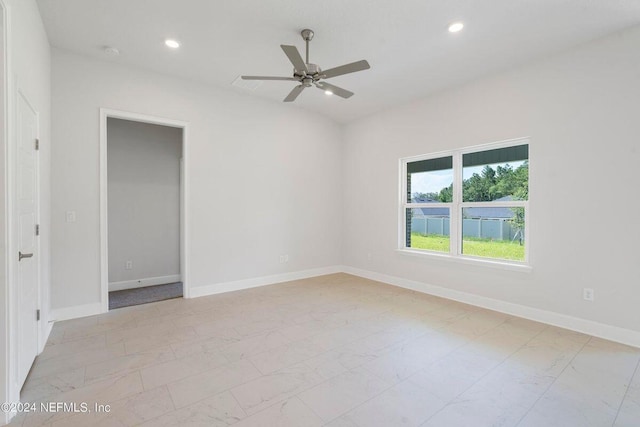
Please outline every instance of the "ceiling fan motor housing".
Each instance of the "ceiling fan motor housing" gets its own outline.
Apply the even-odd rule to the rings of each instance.
[[[307,63],[307,70],[306,75],[302,72],[294,69],[294,77],[302,79],[302,81],[307,80],[305,79],[310,78],[312,82],[318,81],[321,77],[321,68],[316,64]]]
[[[308,73],[306,74],[312,75],[319,74],[321,70],[319,66],[316,64],[309,63],[305,65],[307,65]]]

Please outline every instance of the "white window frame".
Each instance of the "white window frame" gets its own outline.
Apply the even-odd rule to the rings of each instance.
[[[462,160],[464,154],[472,153],[527,144],[531,150],[530,138],[526,137],[492,143],[473,146],[454,150],[437,152],[424,155],[401,158],[399,162],[400,175],[398,251],[404,254],[464,262],[514,270],[531,271],[530,254],[530,243],[531,239],[530,226],[530,201],[486,202],[462,202],[463,171]],[[519,261],[475,256],[463,254],[461,245],[463,220],[462,209],[472,207],[520,207],[524,208],[525,261]],[[453,203],[411,203],[407,198],[407,164],[418,161],[440,158],[452,156],[453,164]],[[406,209],[444,207],[449,208],[450,218],[450,249],[448,253],[424,249],[411,248],[406,246]],[[529,161],[529,196],[531,193],[531,165]]]

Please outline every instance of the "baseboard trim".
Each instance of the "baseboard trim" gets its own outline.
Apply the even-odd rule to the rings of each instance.
[[[193,298],[210,295],[241,290],[290,281],[303,279],[330,274],[341,273],[346,269],[342,266],[330,266],[325,267],[285,273],[235,281],[218,283],[210,285],[195,287],[191,287],[189,298]]]
[[[571,330],[635,347],[640,348],[640,331],[631,330],[541,309],[472,294],[421,282],[348,266],[335,265],[331,266],[228,282],[224,282],[191,288],[189,298],[194,298],[247,289],[290,281],[338,273],[345,273],[436,296],[523,318]],[[51,322],[83,317],[102,313],[102,307],[100,303],[93,303],[80,306],[57,309],[51,312]]]
[[[366,270],[345,266],[343,272],[357,276],[420,292],[480,307],[503,313],[571,330],[631,346],[640,348],[640,332],[571,316],[559,313],[494,299],[467,293],[429,284]]]
[[[124,281],[116,282],[109,282],[108,287],[109,292],[151,286],[179,282],[183,279],[180,274],[175,275],[171,275],[155,277]]]
[[[51,314],[51,318],[48,322],[55,322],[65,320],[90,316],[100,314],[102,313],[102,303],[91,303],[93,304],[88,304],[76,306],[57,309],[52,310]]]

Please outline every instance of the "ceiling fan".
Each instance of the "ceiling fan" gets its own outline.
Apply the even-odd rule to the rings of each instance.
[[[311,29],[303,29],[300,34],[306,43],[306,60],[303,60],[296,46],[286,45],[281,45],[282,49],[294,67],[293,73],[293,77],[248,76],[241,76],[242,80],[295,81],[301,84],[293,88],[283,102],[291,102],[295,100],[305,88],[313,86],[325,91],[328,94],[334,94],[344,98],[350,98],[354,93],[321,80],[368,69],[371,67],[366,60],[359,61],[336,67],[323,71],[317,64],[309,63],[309,42],[313,39],[314,33]]]

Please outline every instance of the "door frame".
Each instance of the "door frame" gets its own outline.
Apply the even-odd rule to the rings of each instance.
[[[100,108],[100,141],[99,145],[100,201],[100,276],[101,298],[101,310],[104,314],[109,311],[108,283],[108,186],[107,143],[108,139],[107,132],[107,118],[113,118],[159,125],[182,129],[182,153],[180,185],[180,273],[182,277],[183,289],[183,298],[190,298],[189,274],[188,233],[188,214],[189,210],[188,185],[188,131],[189,123],[182,121],[143,114],[105,108]]]
[[[3,200],[2,225],[2,247],[3,251],[0,269],[0,287],[2,302],[0,321],[3,325],[0,359],[2,372],[0,374],[0,401],[5,402],[16,402],[19,397],[19,391],[14,374],[16,363],[14,352],[17,335],[16,324],[13,317],[14,308],[13,299],[15,294],[12,277],[13,268],[9,254],[13,252],[12,231],[11,227],[13,205],[12,201],[11,174],[13,169],[10,160],[12,135],[14,127],[12,123],[13,91],[10,61],[11,61],[10,43],[11,29],[10,9],[4,0],[0,0],[0,5],[2,25],[1,47],[2,63],[1,100],[4,125],[0,131],[0,148],[2,152],[2,174],[3,180],[0,196]],[[7,411],[0,416],[0,423],[8,423],[17,412]]]

